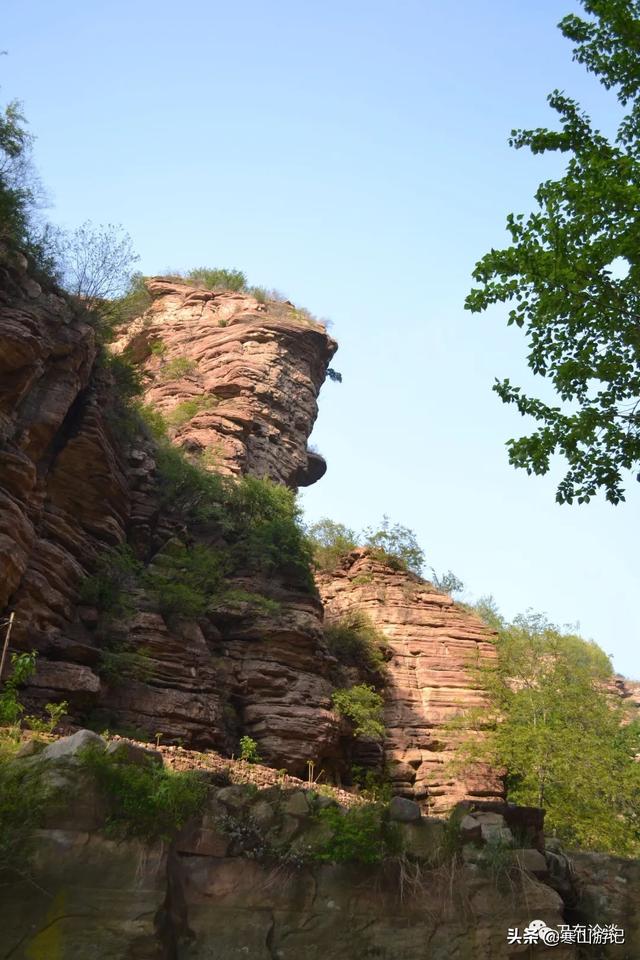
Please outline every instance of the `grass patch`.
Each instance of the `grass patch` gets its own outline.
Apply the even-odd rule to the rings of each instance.
[[[89,748],[80,754],[81,766],[93,776],[108,799],[110,809],[107,824],[107,832],[119,838],[134,837],[144,840],[170,839],[188,820],[202,809],[207,793],[206,783],[194,772],[173,772],[151,761],[145,764],[132,764],[93,748]]]
[[[209,395],[204,395],[181,402],[169,412],[165,416],[165,421],[169,427],[178,428],[182,426],[194,418],[199,413],[215,408],[219,402],[217,398]]]
[[[96,607],[101,614],[109,620],[128,615],[134,610],[130,594],[138,580],[143,568],[128,545],[124,544],[103,553],[98,559],[94,574],[85,578],[80,587],[79,596],[81,603]]]
[[[342,664],[359,668],[377,675],[383,680],[385,669],[385,659],[382,651],[386,648],[386,639],[382,633],[375,628],[370,619],[364,612],[355,609],[345,613],[339,621],[324,628],[325,639],[330,651]]]
[[[3,738],[0,760],[0,874],[28,879],[30,858],[33,851],[34,832],[43,821],[47,809],[54,800],[54,791],[43,783],[38,771],[19,761],[12,762],[10,758],[14,748]]]
[[[195,360],[185,357],[177,357],[162,364],[158,374],[158,379],[162,382],[168,382],[180,379],[195,372],[197,368],[197,364]]]
[[[223,477],[189,461],[182,452],[165,443],[156,454],[161,483],[161,501],[167,507],[178,507],[182,515],[193,523],[214,526],[225,542],[230,572],[246,569],[268,575],[280,575],[294,585],[313,592],[314,586],[311,571],[311,550],[300,524],[300,513],[293,491],[268,480],[248,477],[238,479]]]
[[[205,614],[210,602],[220,590],[223,579],[229,568],[229,560],[222,551],[215,550],[202,544],[197,544],[189,548],[182,544],[177,543],[172,545],[162,554],[155,557],[153,565],[146,571],[144,579],[145,584],[155,598],[159,610],[166,617],[179,616],[189,618],[197,618]]]
[[[311,859],[316,861],[341,863],[356,862],[368,864],[376,864],[388,857],[396,856],[401,852],[402,846],[400,832],[396,825],[389,821],[386,808],[377,804],[356,806],[346,810],[331,806],[321,810],[316,815],[318,822],[330,828],[331,837],[311,851]]]

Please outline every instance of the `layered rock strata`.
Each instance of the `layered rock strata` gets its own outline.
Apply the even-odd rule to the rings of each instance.
[[[349,610],[363,610],[386,638],[391,654],[386,666],[384,756],[395,792],[417,800],[430,811],[439,812],[466,798],[496,799],[503,795],[502,783],[496,773],[479,766],[456,771],[456,745],[466,731],[452,729],[447,725],[464,710],[483,706],[485,702],[475,668],[490,663],[496,656],[490,632],[480,619],[426,582],[407,572],[390,568],[361,548],[345,558],[339,570],[316,577],[324,605],[326,622],[336,622]]]
[[[445,853],[445,821],[422,817],[415,803],[393,801],[385,815],[405,847],[401,862],[388,853],[377,863],[325,862],[315,856],[331,838],[333,828],[317,814],[336,802],[307,790],[272,787],[263,790],[219,783],[210,787],[204,806],[171,842],[110,839],[104,829],[113,801],[77,762],[78,751],[91,744],[94,750],[105,750],[97,737],[81,730],[75,737],[50,745],[41,755],[18,761],[65,793],[69,801],[63,808],[50,801],[35,839],[35,856],[27,879],[16,876],[0,902],[0,944],[2,955],[17,960],[122,960],[125,956],[139,960],[230,960],[244,955],[259,960],[310,958],[314,960],[399,960],[512,960],[517,957],[575,960],[576,945],[511,944],[507,935],[510,928],[524,929],[534,918],[556,929],[565,921],[563,899],[546,881],[548,870],[543,848],[519,848],[506,840],[510,858],[497,878],[486,855],[495,834],[511,834],[503,815],[469,807],[458,853]],[[158,763],[158,755],[121,743],[107,747],[118,752],[121,763]],[[625,895],[632,911],[639,895],[637,874]],[[599,922],[606,923],[611,913],[604,908]]]
[[[275,765],[305,775],[307,759],[321,763],[339,752],[339,724],[331,708],[327,658],[321,643],[321,607],[317,599],[276,576],[264,588],[278,603],[268,616],[249,602],[220,603],[214,613],[198,622],[167,622],[140,593],[124,620],[103,624],[96,609],[79,602],[81,584],[107,549],[128,542],[146,564],[174,537],[185,533],[184,517],[161,506],[153,442],[123,435],[108,366],[99,362],[92,316],[54,287],[35,282],[22,255],[3,250],[0,256],[0,620],[13,613],[12,649],[37,651],[37,669],[25,695],[30,709],[67,699],[72,721],[91,716],[104,727],[128,725],[148,734],[233,751],[244,731],[258,740],[263,757]],[[321,326],[296,319],[289,308],[265,307],[248,295],[219,295],[157,280],[151,285],[155,298],[148,316],[134,324],[125,341],[134,360],[146,356],[148,400],[166,409],[194,394],[219,401],[186,424],[174,440],[187,447],[211,450],[227,473],[248,472],[288,484],[310,482],[323,466],[306,448],[317,410],[316,396],[335,346]],[[149,676],[111,678],[102,670],[104,645],[116,641],[130,650],[145,650]],[[162,364],[185,357],[192,373],[170,381],[158,376]],[[227,586],[259,591],[262,585],[240,578]],[[161,337],[167,355],[145,353]]]
[[[321,455],[307,450],[307,441],[317,415],[317,396],[326,374],[327,366],[337,347],[322,325],[307,319],[289,303],[271,301],[261,302],[249,294],[202,290],[182,283],[155,278],[146,282],[153,301],[143,317],[131,324],[116,345],[144,367],[146,399],[175,423],[174,440],[192,452],[207,452],[209,460],[220,473],[260,475],[295,488],[311,484],[322,476],[327,468]],[[192,406],[193,414],[182,422],[186,403]]]

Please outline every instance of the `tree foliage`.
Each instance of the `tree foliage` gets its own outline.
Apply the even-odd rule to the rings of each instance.
[[[472,276],[482,285],[469,294],[465,307],[476,313],[498,302],[509,303],[508,324],[523,328],[528,342],[528,363],[533,372],[551,381],[560,403],[549,403],[525,393],[506,378],[493,385],[500,398],[541,424],[530,435],[508,441],[510,463],[532,474],[546,474],[554,453],[563,456],[569,468],[556,490],[559,503],[586,502],[600,490],[614,504],[624,499],[623,472],[640,464],[640,255],[638,211],[640,207],[640,2],[636,0],[581,0],[589,19],[570,14],[560,22],[561,33],[574,42],[574,56],[608,89],[615,90],[619,102],[626,110],[613,142],[597,129],[576,101],[556,89],[547,99],[559,122],[559,129],[512,130],[510,145],[537,153],[564,153],[569,157],[564,176],[541,183],[535,195],[537,209],[528,216],[510,214],[506,222],[512,245],[500,250],[493,249],[478,262]]]
[[[332,570],[338,565],[340,560],[356,547],[361,546],[369,548],[372,554],[383,562],[396,569],[405,569],[420,575],[424,562],[424,553],[418,543],[415,533],[410,529],[398,523],[391,523],[390,519],[384,515],[379,527],[369,526],[359,533],[326,517],[307,527],[307,534],[313,549],[315,563],[321,570]]]
[[[60,232],[58,242],[58,257],[63,285],[68,292],[85,300],[89,306],[97,306],[101,301],[124,297],[131,289],[134,275],[132,266],[140,259],[133,249],[131,238],[120,225],[108,224],[95,225],[88,220],[70,233]]]
[[[530,614],[516,618],[510,625],[498,618],[497,665],[481,671],[481,685],[487,690],[490,704],[473,715],[478,726],[484,727],[484,736],[466,744],[465,754],[507,769],[508,798],[516,803],[543,806],[546,810],[546,827],[571,845],[623,854],[636,853],[640,850],[640,811],[636,802],[640,785],[640,765],[633,760],[640,751],[640,723],[626,714],[621,697],[611,689],[612,672],[609,659],[595,643],[586,641],[574,633],[562,631],[538,615]]]

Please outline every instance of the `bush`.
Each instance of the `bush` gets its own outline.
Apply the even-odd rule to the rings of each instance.
[[[386,645],[386,640],[383,634],[376,629],[369,618],[364,612],[354,609],[344,614],[340,620],[324,628],[325,639],[332,654],[343,664],[360,668],[380,675],[384,673],[385,658],[382,651]]]
[[[185,357],[177,357],[161,365],[158,377],[161,382],[167,382],[180,379],[194,372],[197,368],[197,364],[195,360]]]
[[[357,534],[351,529],[342,524],[325,517],[321,519],[307,528],[307,535],[312,547],[314,564],[321,570],[330,571],[336,568],[342,558],[357,546]]]
[[[98,673],[114,687],[128,680],[135,680],[146,683],[153,677],[153,670],[150,656],[146,647],[134,648],[130,642],[111,642],[100,653],[100,661],[98,667]]]
[[[424,562],[424,554],[418,543],[413,531],[397,523],[392,525],[388,517],[384,516],[380,528],[376,529],[369,527],[359,534],[344,525],[324,517],[307,528],[307,535],[312,546],[315,565],[320,569],[329,571],[336,568],[344,556],[358,546],[368,547],[373,556],[394,569],[407,570],[420,576]]]
[[[350,720],[354,727],[354,735],[368,736],[381,739],[384,735],[383,708],[383,699],[371,685],[359,684],[348,689],[336,690],[332,696],[332,703],[338,714]]]
[[[51,788],[45,787],[41,779],[33,768],[23,763],[13,763],[4,758],[0,762],[0,874],[14,874],[21,879],[28,878],[28,871],[35,830],[39,828],[43,821],[46,810],[55,797]]]
[[[145,279],[142,274],[136,273],[131,276],[126,292],[122,296],[105,301],[100,306],[100,312],[103,322],[103,326],[108,339],[118,327],[124,326],[141,316],[148,310],[154,300],[146,287]]]
[[[179,428],[188,422],[201,412],[212,409],[216,406],[219,401],[216,398],[209,395],[204,395],[183,401],[177,405],[165,415],[165,421],[169,427]]]
[[[99,557],[94,574],[86,578],[81,585],[79,594],[81,602],[96,607],[100,613],[110,619],[124,616],[131,612],[132,608],[130,597],[130,592],[136,584],[142,571],[142,566],[127,543],[107,551]]]
[[[331,837],[312,851],[311,858],[318,861],[340,863],[355,862],[370,864],[379,863],[386,857],[395,855],[400,852],[401,842],[398,828],[386,819],[384,808],[376,804],[368,804],[350,808],[344,812],[333,806],[320,810],[317,816],[318,821],[331,829]]]
[[[34,716],[25,716],[23,723],[30,729],[37,733],[41,733],[52,734],[62,719],[67,714],[68,700],[56,703],[46,703],[45,710],[48,716],[48,720]]]
[[[424,562],[424,554],[418,543],[414,532],[408,528],[396,523],[392,525],[389,519],[385,514],[380,528],[376,530],[370,527],[364,531],[364,545],[372,550],[373,554],[383,562],[397,569],[405,569],[420,576]]]
[[[251,477],[235,478],[223,477],[187,460],[184,454],[169,445],[164,445],[158,450],[157,461],[161,479],[161,495],[164,505],[179,505],[182,513],[192,522],[214,524],[228,546],[229,572],[247,568],[270,575],[279,573],[298,586],[313,592],[314,587],[311,572],[311,550],[299,523],[299,511],[293,491],[268,480]]]
[[[247,290],[247,282],[245,274],[241,271],[233,269],[209,268],[201,267],[189,271],[186,275],[186,280],[210,290],[228,290],[238,292]]]
[[[88,747],[80,756],[81,765],[93,776],[108,798],[110,809],[107,825],[107,831],[118,837],[137,837],[143,840],[169,839],[193,816],[202,808],[206,797],[207,789],[205,782],[194,772],[173,772],[150,761],[146,764],[136,765],[127,763],[125,759],[108,755],[103,751]]]
[[[228,560],[223,553],[201,544],[188,548],[181,544],[174,544],[165,553],[155,558],[153,567],[146,572],[145,583],[155,597],[160,612],[166,616],[179,616],[187,618],[196,618],[204,614],[212,598],[219,590],[225,574],[228,569]]]
[[[259,754],[257,744],[255,740],[248,736],[243,736],[240,740],[240,759],[250,763],[261,763],[261,758]]]
[[[0,696],[0,726],[12,726],[18,723],[24,708],[18,697],[18,688],[29,680],[35,671],[36,665],[36,652],[19,654],[13,653],[11,657],[11,664],[12,670],[10,675],[4,682],[4,687]]]

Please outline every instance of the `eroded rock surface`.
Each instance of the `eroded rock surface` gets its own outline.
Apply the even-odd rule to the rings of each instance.
[[[564,904],[556,891],[535,877],[545,857],[535,849],[513,850],[513,862],[497,876],[486,846],[468,840],[459,851],[445,847],[446,821],[423,817],[396,825],[405,852],[400,860],[388,850],[378,862],[324,862],[317,855],[325,849],[334,829],[321,813],[336,801],[308,790],[273,787],[260,790],[239,784],[211,786],[201,809],[171,841],[110,839],[104,828],[114,800],[86,773],[73,750],[61,744],[56,762],[36,757],[18,761],[63,786],[73,800],[73,818],[51,798],[44,823],[35,838],[35,855],[29,867],[29,879],[14,877],[0,903],[0,953],[15,960],[189,960],[234,960],[241,955],[260,960],[311,958],[315,960],[426,960],[513,960],[517,957],[575,959],[577,955],[574,945],[508,944],[507,931],[517,926],[522,932],[533,917],[556,929],[564,920]],[[470,816],[507,822],[500,814],[488,814],[470,807]]]
[[[144,316],[130,326],[116,345],[145,366],[145,398],[169,417],[184,410],[185,402],[193,404],[193,415],[175,427],[175,441],[193,452],[206,451],[216,470],[234,475],[249,474],[266,477],[293,487],[305,486],[318,480],[327,468],[320,454],[307,451],[307,442],[317,415],[317,398],[329,362],[337,347],[322,325],[306,319],[289,304],[270,301],[262,303],[250,294],[202,290],[184,283],[155,278],[146,283],[154,301]]]
[[[306,773],[307,760],[321,762],[338,751],[338,721],[331,711],[330,686],[321,640],[322,609],[316,597],[275,576],[265,589],[278,600],[268,615],[249,602],[222,604],[203,621],[165,620],[140,590],[125,618],[105,623],[98,610],[80,601],[80,587],[107,549],[129,542],[142,562],[147,564],[173,537],[191,535],[178,511],[162,505],[153,443],[142,435],[132,437],[124,430],[108,366],[98,363],[95,331],[88,312],[55,289],[35,282],[22,255],[3,251],[0,256],[0,616],[15,613],[11,648],[38,652],[37,670],[25,694],[30,709],[67,699],[72,722],[92,717],[104,727],[130,726],[150,735],[233,751],[242,732],[257,738],[263,758],[294,773]],[[264,305],[246,295],[218,294],[158,280],[151,282],[154,299],[148,316],[132,324],[124,344],[147,373],[147,401],[167,411],[194,395],[212,403],[174,433],[175,443],[211,454],[211,467],[232,474],[249,473],[292,485],[310,482],[322,473],[321,459],[306,449],[317,411],[317,394],[336,346],[320,325],[298,318],[287,305]],[[115,677],[104,670],[104,649],[115,642],[123,649],[145,651],[149,675]],[[189,374],[167,379],[161,370],[175,359],[192,365]],[[241,578],[227,585],[253,591],[262,587]],[[166,352],[150,352],[161,341]]]
[[[485,701],[472,667],[489,662],[496,656],[490,632],[480,620],[430,584],[409,573],[392,569],[375,559],[364,549],[352,551],[335,573],[318,575],[317,582],[325,607],[327,622],[337,621],[347,611],[354,609],[364,611],[387,639],[392,655],[387,664],[388,683],[385,689],[385,757],[395,791],[418,801],[435,813],[450,808],[455,802],[467,798],[500,798],[504,792],[497,774],[483,767],[455,773],[450,766],[456,755],[456,743],[461,733],[447,728],[447,723],[464,709],[481,706]]]

